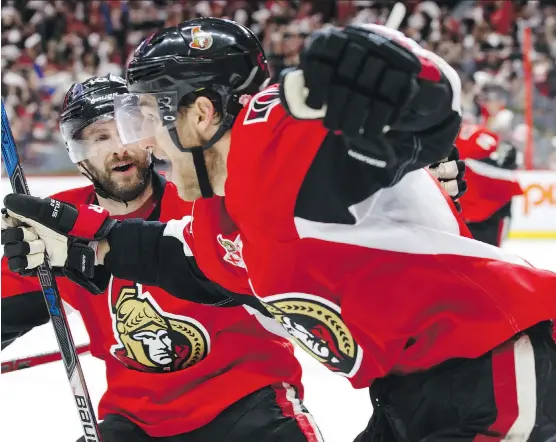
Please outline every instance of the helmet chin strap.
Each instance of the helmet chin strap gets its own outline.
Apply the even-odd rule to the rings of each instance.
[[[190,151],[193,157],[194,165],[198,182],[202,197],[205,198],[212,198],[214,194],[210,180],[204,154],[204,151],[214,146],[232,126],[235,118],[236,117],[228,114],[217,131],[205,145],[201,146],[196,146],[185,149],[179,139],[176,127],[174,126],[168,129],[171,138],[178,148],[183,151]]]
[[[237,116],[243,107],[238,100],[237,95],[233,94],[228,101],[226,112],[222,123],[216,132],[206,144],[192,147],[186,148],[181,144],[175,125],[168,128],[169,133],[171,138],[180,151],[191,152],[193,159],[200,190],[203,198],[213,198],[214,192],[210,180],[205,160],[204,151],[213,147],[232,127]]]

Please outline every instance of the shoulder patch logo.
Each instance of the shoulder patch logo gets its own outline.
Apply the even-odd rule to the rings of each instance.
[[[218,243],[223,247],[226,252],[225,256],[223,258],[225,261],[237,267],[246,268],[242,255],[243,244],[239,234],[237,236],[234,241],[223,237],[221,233],[217,237]]]
[[[202,30],[201,26],[194,26],[191,30],[191,34],[192,40],[189,45],[190,48],[200,50],[208,50],[212,46],[213,42],[213,37],[208,33]]]
[[[245,116],[243,124],[246,125],[258,123],[267,121],[273,108],[280,104],[280,99],[278,85],[276,85],[265,90],[257,94],[250,100],[248,109]]]

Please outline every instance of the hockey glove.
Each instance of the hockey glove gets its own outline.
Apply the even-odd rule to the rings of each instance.
[[[342,30],[335,28],[317,31],[308,38],[300,59],[299,69],[286,71],[281,80],[281,101],[287,111],[296,119],[321,119],[328,130],[343,134],[351,148],[368,158],[367,163],[383,168],[393,165],[398,156],[385,134],[390,130],[411,133],[422,132],[434,127],[449,117],[452,110],[452,92],[452,86],[438,66],[437,61],[457,77],[456,73],[443,61],[400,33],[377,25],[349,26]],[[459,80],[455,78],[453,87],[457,88]]]
[[[300,69],[303,74],[290,72],[284,76],[282,86],[283,100],[288,110],[296,119],[311,119],[316,114],[311,110],[319,110],[326,105],[323,123],[330,130],[338,130],[349,136],[365,135],[373,136],[382,132],[384,127],[391,124],[398,119],[401,110],[411,101],[418,89],[416,79],[421,69],[421,62],[412,52],[393,40],[378,33],[353,26],[349,26],[342,30],[334,28],[314,32],[308,39],[301,55]],[[302,80],[309,93],[304,97],[289,95],[296,89],[290,89],[296,77]]]
[[[1,240],[10,270],[25,275],[36,273],[36,268],[44,262],[46,252],[49,257],[51,267],[56,275],[63,275],[95,294],[103,292],[106,284],[106,272],[100,270],[99,275],[95,275],[95,264],[98,241],[105,238],[117,221],[108,217],[108,212],[99,206],[81,205],[78,209],[72,205],[48,198],[44,199],[18,194],[10,194],[5,197],[4,202],[5,207],[3,211]]]
[[[459,153],[455,145],[449,157],[438,163],[432,165],[428,168],[430,173],[437,178],[442,186],[454,202],[458,211],[461,212],[461,208],[458,199],[467,191],[467,184],[464,178],[465,169],[465,165],[464,161],[459,160]]]

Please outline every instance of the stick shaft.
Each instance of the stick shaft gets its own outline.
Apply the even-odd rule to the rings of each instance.
[[[61,297],[47,256],[45,254],[45,261],[37,270],[39,280],[54,330],[68,379],[69,379],[86,442],[100,442],[101,440],[95,415],[75,346],[63,306]],[[20,161],[15,142],[6,113],[3,100],[1,106],[1,142],[2,156],[14,193],[30,194]]]
[[[58,361],[62,359],[62,354],[58,351],[49,352],[33,355],[26,357],[9,360],[1,362],[1,373],[7,373],[33,367],[39,366],[48,363]],[[84,344],[86,345],[77,346],[76,350],[78,354],[86,354],[90,352],[90,348],[89,344]]]

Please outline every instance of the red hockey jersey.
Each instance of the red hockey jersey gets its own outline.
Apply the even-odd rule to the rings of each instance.
[[[497,151],[499,144],[499,137],[494,133],[483,127],[475,125],[463,125],[455,143],[460,153],[460,158],[466,162],[466,170],[465,177],[469,190],[459,199],[462,209],[462,215],[466,222],[480,222],[486,220],[508,203],[512,197],[523,194],[521,187],[517,180],[517,176],[515,171],[501,168],[481,161]]]
[[[188,302],[170,295],[160,289],[113,278],[106,293],[94,296],[64,278],[57,278],[62,298],[81,313],[90,338],[91,353],[106,362],[108,387],[99,404],[99,415],[101,419],[110,412],[126,416],[154,437],[164,437],[190,431],[206,424],[233,403],[264,386],[283,382],[294,385],[302,395],[301,368],[293,354],[293,347],[287,340],[267,331],[262,324],[275,321],[260,317],[244,307],[219,308]],[[40,289],[35,277],[22,277],[7,270],[6,260],[2,260],[2,298]],[[167,182],[159,208],[161,221],[180,218],[191,210],[191,205],[180,200],[173,184]],[[94,189],[90,186],[59,193],[55,198],[75,204],[94,202]]]
[[[242,234],[236,243],[234,260],[246,267],[254,291],[274,316],[305,350],[331,370],[346,377],[358,388],[369,386],[375,378],[394,372],[410,372],[429,368],[451,358],[478,357],[508,339],[517,332],[556,315],[556,274],[536,269],[515,255],[470,239],[467,228],[434,179],[424,169],[408,173],[395,186],[383,188],[367,198],[348,207],[355,222],[319,222],[296,215],[303,183],[318,152],[322,151],[327,132],[320,121],[298,121],[289,116],[282,107],[277,89],[269,89],[255,96],[239,116],[232,131],[226,188],[226,208]],[[322,179],[322,193],[315,192],[312,200],[323,206],[331,204],[325,189],[343,172],[332,163],[327,166],[328,175]],[[202,224],[193,220],[194,241],[199,241]]]

